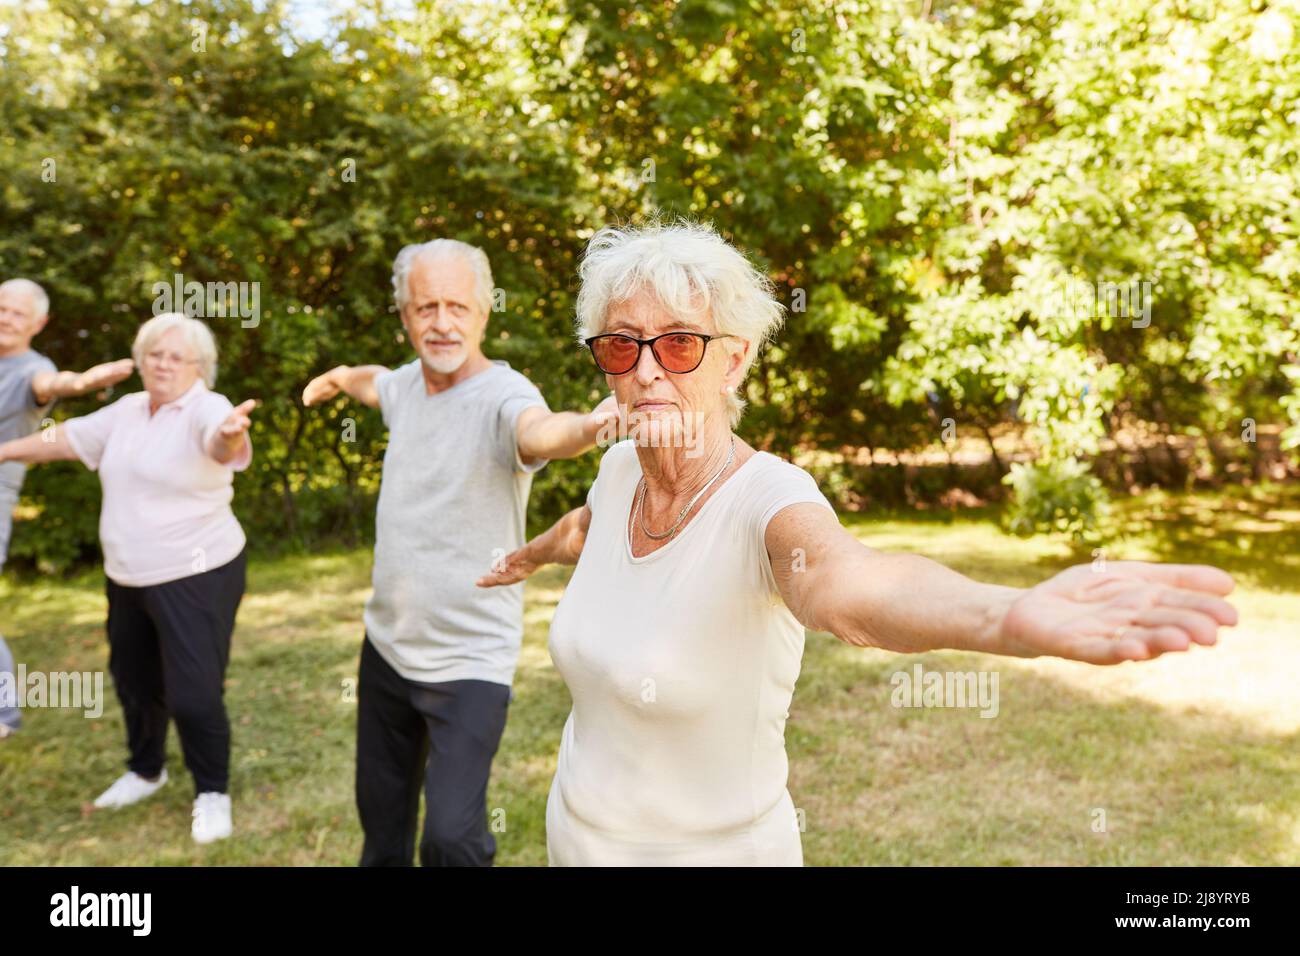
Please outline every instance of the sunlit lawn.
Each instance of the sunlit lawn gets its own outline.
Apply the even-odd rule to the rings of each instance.
[[[809,864],[1297,864],[1300,854],[1300,493],[1270,489],[1211,496],[1151,496],[1125,503],[1131,536],[1106,548],[1106,557],[1215,562],[1237,575],[1242,624],[1215,648],[1110,669],[944,652],[912,658],[850,648],[825,635],[811,633],[787,731],[792,793],[806,820],[805,857]],[[87,802],[121,772],[124,753],[120,712],[111,691],[102,720],[63,710],[31,710],[21,735],[0,745],[0,864],[354,864],[361,844],[353,799],[354,706],[347,691],[355,672],[370,565],[367,551],[252,561],[226,693],[234,725],[233,783],[236,837],[201,849],[189,840],[190,785],[173,730],[168,761],[173,780],[155,799],[117,812],[89,812]],[[498,863],[545,864],[544,806],[569,697],[546,652],[546,631],[568,571],[549,568],[529,582],[525,640],[508,729],[495,765],[488,804],[504,811]],[[979,579],[1023,586],[1090,555],[1047,539],[1008,539],[986,511],[847,518],[858,537],[876,548],[919,551]],[[0,581],[0,622],[18,658],[31,670],[103,670],[106,666],[101,577],[91,572],[71,581]],[[1000,707],[995,720],[974,711],[891,707],[890,675],[919,661],[928,669],[999,671]]]

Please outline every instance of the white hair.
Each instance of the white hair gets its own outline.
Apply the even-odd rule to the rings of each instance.
[[[0,283],[0,292],[11,289],[25,293],[31,298],[34,309],[34,318],[41,318],[48,315],[50,302],[48,294],[38,283],[26,278],[13,278]]]
[[[482,249],[457,240],[449,239],[437,239],[422,243],[407,245],[400,250],[394,262],[392,279],[395,300],[400,312],[410,300],[409,276],[414,263],[421,258],[441,259],[458,258],[470,265],[475,279],[475,300],[484,316],[491,311],[493,288],[493,279],[489,259]]]
[[[138,331],[132,349],[132,355],[138,369],[143,366],[145,356],[161,338],[173,329],[180,329],[187,343],[193,351],[199,367],[201,377],[209,388],[215,387],[217,372],[217,348],[211,331],[205,323],[198,319],[187,316],[182,313],[171,312],[158,315],[145,322]]]
[[[782,325],[784,308],[775,298],[773,282],[710,226],[681,219],[672,225],[656,220],[644,225],[601,229],[590,241],[579,268],[580,288],[577,300],[577,333],[580,341],[601,333],[606,327],[609,307],[648,290],[675,317],[685,322],[702,308],[712,315],[719,334],[735,335],[751,344],[740,373],[742,382],[762,349]],[[731,427],[738,424],[746,403],[736,390],[726,394]]]

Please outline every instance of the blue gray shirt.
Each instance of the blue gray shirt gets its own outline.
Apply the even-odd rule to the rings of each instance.
[[[0,358],[0,443],[27,436],[38,429],[42,419],[49,411],[53,403],[42,406],[36,405],[31,386],[32,379],[38,372],[58,370],[48,358],[32,350],[17,355]],[[9,542],[12,514],[25,476],[26,466],[23,462],[0,462],[0,568],[4,567]]]
[[[31,350],[18,355],[0,358],[0,443],[27,436],[38,429],[42,419],[52,407],[52,402],[44,406],[36,406],[31,386],[32,378],[39,372],[56,372],[56,367],[47,357]],[[6,462],[0,465],[0,484],[15,492],[21,488],[26,466],[20,462]]]

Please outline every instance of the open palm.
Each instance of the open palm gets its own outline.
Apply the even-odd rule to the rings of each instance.
[[[491,570],[476,581],[476,585],[482,588],[515,584],[528,578],[540,566],[530,557],[527,546],[504,556],[493,563]]]
[[[1012,605],[1002,624],[1002,636],[1010,653],[1027,657],[1049,655],[1096,664],[1114,664],[1129,660],[1149,660],[1167,652],[1185,651],[1193,644],[1214,645],[1219,627],[1237,624],[1237,611],[1223,597],[1231,592],[1235,583],[1228,573],[1210,566],[1118,561],[1096,566],[1073,566],[1029,590]]]

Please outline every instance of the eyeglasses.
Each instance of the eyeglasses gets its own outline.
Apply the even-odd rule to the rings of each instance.
[[[692,372],[702,363],[708,342],[718,339],[738,337],[733,335],[712,335],[690,332],[668,332],[650,339],[640,339],[623,333],[609,333],[588,338],[584,342],[591,351],[598,368],[606,374],[619,375],[629,372],[638,365],[642,348],[648,345],[657,361],[668,373],[683,374]]]
[[[166,363],[181,366],[193,364],[197,364],[197,360],[193,359],[188,359],[183,356],[176,353],[168,353],[160,351],[147,352],[144,357],[148,363],[156,367],[161,367]]]

